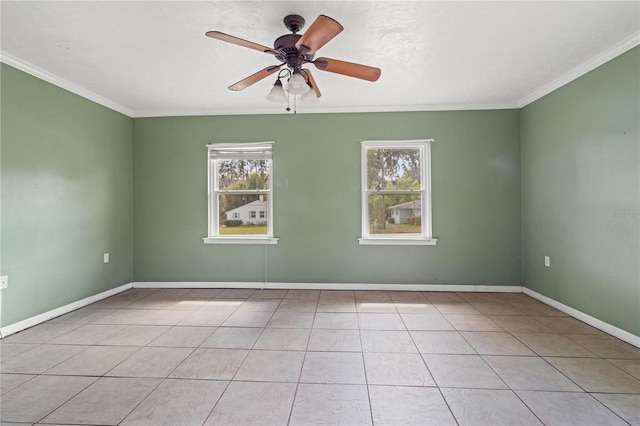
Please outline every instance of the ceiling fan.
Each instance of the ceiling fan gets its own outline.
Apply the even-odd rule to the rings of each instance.
[[[285,90],[289,93],[304,95],[308,94],[312,97],[320,97],[321,93],[309,69],[302,67],[308,63],[313,64],[318,70],[330,72],[374,82],[380,77],[381,72],[379,68],[324,57],[314,58],[317,51],[343,30],[342,25],[335,20],[325,15],[320,15],[313,23],[304,34],[298,34],[305,24],[305,19],[298,15],[289,15],[284,18],[284,24],[293,33],[282,35],[276,39],[272,48],[217,31],[207,31],[206,36],[273,55],[282,64],[269,66],[229,86],[229,90],[240,91],[278,71],[278,78],[267,99],[276,101],[286,99]],[[283,89],[281,78],[288,78],[288,82]]]

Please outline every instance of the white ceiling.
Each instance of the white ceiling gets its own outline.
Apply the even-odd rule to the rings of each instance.
[[[217,30],[271,47],[275,38],[288,32],[281,21],[286,14],[300,14],[308,21],[302,32],[322,13],[339,21],[346,29],[319,51],[318,55],[381,67],[383,76],[374,83],[314,70],[315,79],[323,95],[318,103],[298,107],[298,112],[319,112],[510,108],[523,106],[640,42],[640,1],[503,2],[353,1],[205,1],[71,1],[1,1],[1,39],[2,61],[31,73],[133,117],[150,116],[251,113],[284,113],[283,107],[264,100],[276,77],[269,77],[240,92],[228,91],[227,86],[277,61],[269,55],[205,37],[206,30]]]

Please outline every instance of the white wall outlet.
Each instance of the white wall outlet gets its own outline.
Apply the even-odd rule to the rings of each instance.
[[[550,256],[545,256],[544,259],[544,264],[546,267],[550,267],[551,265]]]
[[[1,276],[0,279],[0,289],[6,289],[8,286],[8,276]]]
[[[103,259],[104,263],[109,263],[109,253],[105,253],[103,256]]]

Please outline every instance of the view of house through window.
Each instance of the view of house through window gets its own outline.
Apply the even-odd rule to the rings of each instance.
[[[406,233],[421,234],[421,185],[420,181],[421,169],[421,154],[419,149],[372,148],[367,150],[367,180],[369,219],[369,232],[373,234],[392,233]]]
[[[362,143],[363,155],[363,238],[430,238],[430,218],[428,182],[427,180],[429,164],[430,141],[367,141]]]
[[[219,196],[219,233],[222,235],[254,234],[263,235],[267,235],[267,230],[266,211],[268,207],[268,199],[266,195],[236,195],[227,194]],[[260,211],[260,217],[257,216]]]
[[[222,237],[241,237],[245,236],[267,237],[272,235],[271,212],[272,207],[271,192],[271,170],[272,166],[271,151],[271,143],[252,143],[248,144],[209,144],[210,198],[209,238]]]

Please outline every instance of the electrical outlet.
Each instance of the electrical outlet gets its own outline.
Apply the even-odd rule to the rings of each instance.
[[[544,259],[544,264],[546,267],[550,267],[551,265],[550,256],[545,256]]]
[[[109,263],[109,253],[105,253],[103,256],[103,259],[104,263]]]
[[[0,289],[6,289],[8,286],[8,276],[1,276],[0,279]]]

